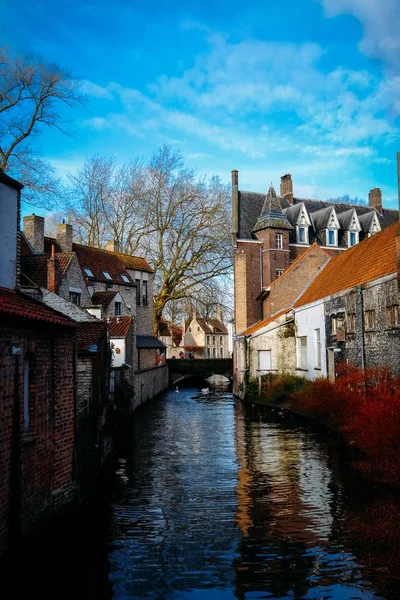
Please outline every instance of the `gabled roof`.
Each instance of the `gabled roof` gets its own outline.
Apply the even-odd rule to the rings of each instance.
[[[328,207],[320,209],[311,213],[311,218],[315,228],[317,231],[323,229],[327,228],[330,222],[332,213],[334,210],[334,206],[328,206]]]
[[[32,282],[40,287],[47,287],[47,265],[49,256],[45,254],[38,254],[40,255],[21,256],[21,285],[30,285]],[[55,253],[56,269],[56,282],[58,286],[60,284],[68,269],[74,256],[74,252],[67,252],[63,253]]]
[[[145,259],[141,257],[133,256],[121,253],[116,253],[121,260],[121,261],[127,269],[134,270],[142,271],[146,272],[153,273],[153,270]]]
[[[94,280],[106,283],[113,283],[121,285],[134,285],[133,281],[125,267],[120,257],[117,253],[98,248],[73,243],[73,250],[76,254],[81,268],[84,279],[88,283]],[[93,273],[93,278],[89,277],[85,271],[85,267]],[[109,280],[104,274],[105,272],[111,276]],[[129,280],[124,282],[122,275]]]
[[[37,321],[49,323],[55,325],[70,327],[75,327],[76,325],[72,320],[45,306],[40,302],[16,291],[0,287],[0,314],[6,314]]]
[[[106,336],[107,327],[107,323],[97,320],[96,322],[88,322],[79,324],[77,332],[77,350],[81,352],[84,351],[91,353],[95,353],[97,351],[95,349],[90,347],[95,347],[98,343],[101,337]]]
[[[107,291],[103,292],[96,292],[92,295],[91,300],[93,306],[97,306],[97,305],[101,306],[105,309],[108,307],[118,292],[116,291]]]
[[[144,348],[152,349],[155,348],[166,348],[165,344],[162,343],[157,337],[153,336],[141,335],[137,335],[137,348],[143,349]]]
[[[290,312],[290,309],[285,309],[272,316],[269,316],[261,321],[258,322],[247,329],[242,333],[239,335],[243,336],[247,336],[252,334],[278,319],[282,316]]]
[[[118,316],[116,317],[112,317],[108,319],[108,326],[109,334],[111,338],[118,338],[125,337],[128,335],[130,327],[132,323],[132,317],[128,316]]]
[[[353,287],[364,284],[396,272],[396,233],[400,235],[400,224],[396,223],[331,259],[299,299],[294,306],[299,307]]]
[[[207,334],[228,334],[228,331],[226,327],[222,322],[217,319],[207,318],[201,318],[197,317],[196,320],[199,325],[203,330]],[[188,328],[193,320],[192,318],[185,320],[185,332]]]
[[[349,209],[338,213],[338,220],[340,225],[342,229],[346,231],[350,230],[350,229],[354,216],[356,220],[359,224],[357,213],[354,208],[353,209]]]

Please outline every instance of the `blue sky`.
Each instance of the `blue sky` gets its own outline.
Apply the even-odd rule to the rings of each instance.
[[[62,177],[76,170],[90,154],[113,155],[121,163],[141,155],[146,160],[159,145],[166,143],[180,149],[188,164],[203,174],[217,174],[228,184],[232,168],[239,169],[239,188],[265,192],[272,181],[278,188],[281,174],[292,172],[296,196],[326,198],[348,193],[366,198],[371,187],[382,187],[385,207],[397,207],[396,151],[400,149],[399,133],[400,119],[400,2],[394,0],[271,0],[245,2],[214,0],[179,2],[110,1],[45,0],[41,2],[0,0],[0,41],[18,50],[39,53],[48,61],[58,62],[81,80],[88,99],[84,106],[67,115],[72,121],[73,137],[65,137],[57,132],[46,132],[41,139],[41,150]]]

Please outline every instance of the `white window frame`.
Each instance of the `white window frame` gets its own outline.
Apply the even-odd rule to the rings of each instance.
[[[283,234],[281,233],[276,233],[275,236],[276,245],[276,249],[283,249]]]
[[[309,242],[309,231],[307,226],[303,225],[300,225],[296,226],[296,235],[297,243],[304,244],[308,244]],[[304,240],[300,240],[300,230],[304,230]]]
[[[258,350],[258,371],[262,373],[266,373],[272,371],[272,351],[269,349],[264,349],[262,350]],[[268,365],[267,366],[266,368],[262,366],[263,361]],[[265,361],[262,360],[267,359]]]
[[[326,245],[329,246],[337,246],[338,244],[338,232],[336,229],[328,228],[326,231]],[[329,234],[332,232],[334,235],[334,242],[332,243],[330,243],[329,238]]]
[[[307,350],[307,336],[298,336],[297,339],[297,369],[306,371],[308,368],[308,364],[307,359],[308,361]],[[305,344],[304,342],[305,339]]]
[[[315,340],[315,368],[317,369],[321,369],[321,332],[319,328],[318,328],[314,330]]]
[[[122,279],[125,283],[130,283],[130,281],[128,277],[124,274],[120,274]]]
[[[109,281],[112,281],[112,277],[111,276],[107,271],[103,271],[103,274],[105,278]]]
[[[93,278],[94,278],[94,276],[90,268],[85,267],[84,270],[87,276]]]
[[[359,243],[359,233],[356,231],[348,231],[347,234],[347,238],[348,246],[349,248],[353,247]],[[354,234],[355,238],[355,243],[353,244],[351,244],[351,235]]]

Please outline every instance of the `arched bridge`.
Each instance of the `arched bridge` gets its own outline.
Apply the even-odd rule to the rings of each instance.
[[[205,379],[215,374],[222,375],[232,380],[233,370],[233,359],[168,359],[167,362],[169,369],[169,373],[170,385],[174,385],[183,380],[191,378],[201,378]]]

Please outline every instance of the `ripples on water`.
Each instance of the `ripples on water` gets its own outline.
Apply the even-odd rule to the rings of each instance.
[[[224,393],[205,395],[193,390],[181,389],[179,394],[172,390],[160,400],[150,404],[135,416],[130,443],[120,469],[121,493],[114,507],[109,548],[109,576],[113,598],[189,599],[267,598],[325,600],[371,599],[375,596],[355,558],[344,546],[343,495],[340,480],[332,469],[330,454],[315,434],[303,428],[283,424],[281,415],[274,416],[256,411],[246,415],[243,406]]]

